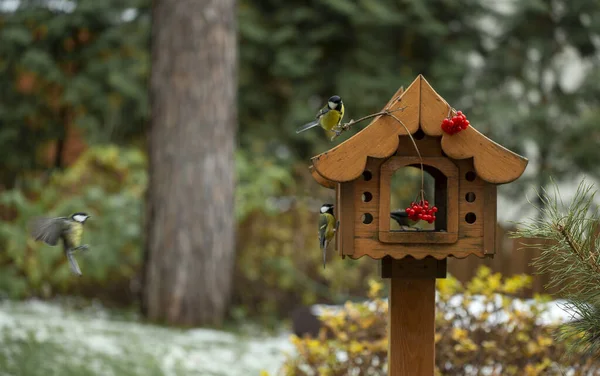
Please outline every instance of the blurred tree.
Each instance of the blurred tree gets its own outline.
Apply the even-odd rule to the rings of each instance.
[[[458,104],[462,104],[476,127],[504,145],[528,156],[532,162],[523,178],[507,187],[505,192],[520,196],[524,185],[548,187],[550,175],[561,181],[571,180],[582,172],[598,178],[600,171],[595,163],[600,157],[598,146],[599,128],[596,121],[591,121],[600,104],[600,90],[597,83],[600,76],[600,46],[598,39],[600,32],[600,2],[584,0],[566,1],[537,0],[504,4],[481,20],[480,31],[485,39],[484,49],[468,51],[465,56],[473,62],[472,76],[465,82],[464,92]],[[544,201],[538,199],[537,205],[543,205]]]
[[[86,141],[121,142],[141,133],[145,122],[148,107],[146,81],[149,68],[147,47],[149,25],[148,0],[76,0],[72,1],[24,0],[12,2],[15,7],[2,3],[0,9],[0,86],[0,151],[0,187],[11,188],[19,174],[46,166],[40,155],[43,147],[50,141],[57,141],[57,151],[53,165],[61,168],[64,142],[70,128],[77,127],[84,130]]]
[[[145,274],[143,297],[143,313],[152,320],[189,325],[219,324],[226,313],[230,299],[232,271],[235,251],[234,174],[234,154],[237,118],[236,88],[237,54],[235,9],[233,0],[155,0],[153,14],[151,95],[152,99],[152,124],[150,132],[150,177],[147,201],[147,236]]]
[[[340,94],[347,107],[346,120],[378,111],[401,85],[408,85],[418,73],[426,74],[446,98],[456,98],[463,93],[461,84],[470,73],[470,68],[465,62],[463,50],[481,48],[484,36],[478,32],[478,20],[488,12],[487,6],[479,0],[450,1],[392,0],[343,2],[334,0],[239,0],[240,39],[240,83],[239,87],[241,128],[240,137],[241,145],[259,153],[282,155],[305,159],[331,146],[319,129],[297,135],[294,131],[299,125],[310,120],[331,94]],[[366,122],[341,137],[340,141],[365,126]]]

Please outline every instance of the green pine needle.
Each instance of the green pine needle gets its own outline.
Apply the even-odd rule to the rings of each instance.
[[[566,205],[562,200],[556,183],[552,182],[554,188],[551,194],[544,189],[538,196],[542,205],[538,209],[541,215],[527,222],[521,222],[517,230],[509,234],[511,238],[526,238],[539,240],[539,242],[524,244],[522,248],[532,248],[541,250],[541,255],[535,259],[532,264],[539,274],[549,274],[549,282],[546,287],[558,289],[556,295],[565,298],[567,302],[562,308],[571,314],[572,321],[564,324],[559,329],[557,339],[569,343],[570,353],[585,353],[589,355],[600,355],[600,239],[597,235],[599,215],[598,208],[594,201],[596,193],[593,184],[586,183],[584,178],[579,185],[576,194],[570,204]]]

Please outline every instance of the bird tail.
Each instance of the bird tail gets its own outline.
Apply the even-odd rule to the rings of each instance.
[[[296,130],[296,133],[300,133],[316,126],[319,125],[319,119],[317,119],[302,126]]]
[[[324,243],[322,245],[323,263],[323,267],[325,270],[326,266],[326,262],[327,248],[330,242],[325,239]]]

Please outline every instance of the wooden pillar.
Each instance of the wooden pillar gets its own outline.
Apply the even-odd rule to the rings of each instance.
[[[435,278],[446,278],[446,259],[440,260],[430,257],[418,260],[411,257],[395,260],[388,256],[381,260],[381,270],[382,278],[390,278],[389,315],[388,376],[433,376],[435,367]]]

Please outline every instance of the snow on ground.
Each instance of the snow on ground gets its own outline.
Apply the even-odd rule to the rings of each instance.
[[[261,369],[275,375],[285,359],[285,354],[294,352],[287,333],[271,336],[253,336],[209,329],[181,330],[140,323],[133,318],[118,316],[100,307],[94,307],[81,310],[70,309],[64,304],[31,300],[26,302],[0,301],[0,376],[94,376],[98,375],[115,376],[168,376],[191,375],[214,376],[259,375]],[[546,314],[540,317],[541,325],[567,321],[572,318],[561,308],[562,301],[553,301],[548,303]],[[472,315],[477,316],[484,310],[481,297],[474,296],[468,310]],[[532,300],[514,300],[515,307],[523,311],[536,302]],[[315,305],[312,312],[319,316],[326,307],[335,310],[342,307]],[[503,322],[509,318],[504,315],[490,316],[490,321]],[[458,295],[449,301],[449,305],[460,305],[462,296]]]
[[[574,319],[570,314],[563,309],[566,302],[565,300],[555,300],[544,303],[537,302],[533,299],[512,299],[513,308],[523,311],[529,311],[531,307],[535,305],[539,308],[545,308],[544,312],[539,316],[538,324],[543,325],[549,325],[567,322]],[[471,301],[468,307],[469,314],[475,317],[479,317],[486,309],[490,310],[490,307],[485,307],[483,303],[486,298],[480,295],[471,296]],[[328,312],[336,312],[344,308],[343,306],[325,305],[313,305],[311,311],[314,316],[320,316]],[[502,311],[490,316],[487,321],[491,324],[505,323],[509,318],[505,312]],[[448,305],[452,307],[460,307],[462,304],[463,296],[460,294],[456,294],[448,301]],[[502,306],[502,296],[497,293],[494,297],[495,305]],[[373,310],[377,306],[366,301],[370,308]],[[436,301],[440,298],[436,291]]]
[[[145,324],[121,318],[112,317],[101,309],[85,312],[70,310],[58,304],[32,300],[25,302],[0,302],[0,376],[105,375],[125,376],[134,375],[194,375],[213,376],[258,375],[263,368],[273,374],[279,369],[285,358],[285,352],[293,352],[288,333],[269,337],[254,337],[207,329],[180,330]]]

